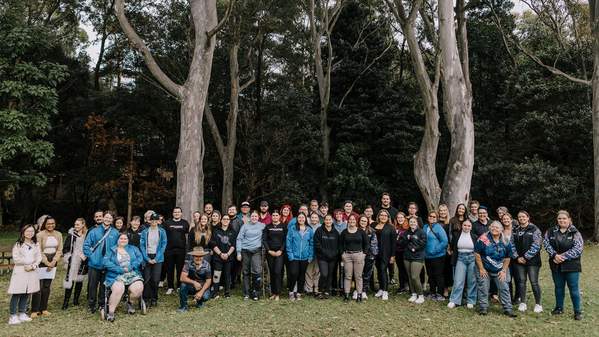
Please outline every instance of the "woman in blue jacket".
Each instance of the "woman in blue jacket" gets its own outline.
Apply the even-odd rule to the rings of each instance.
[[[140,270],[142,259],[141,253],[138,248],[132,245],[128,245],[128,237],[126,233],[121,233],[118,238],[118,245],[109,250],[103,260],[103,264],[106,271],[105,286],[112,288],[109,300],[108,312],[105,318],[109,321],[114,321],[114,313],[116,308],[120,302],[125,290],[128,285],[129,296],[128,309],[128,313],[132,315],[135,311],[133,305],[138,303],[142,295],[144,286]],[[145,313],[145,304],[141,301],[142,313]],[[104,315],[103,308],[100,315]]]
[[[158,226],[159,220],[159,214],[153,213],[150,218],[150,226],[144,229],[140,236],[140,247],[144,265],[145,265],[143,273],[144,277],[144,301],[151,306],[156,306],[158,295],[158,286],[163,266],[165,252],[167,243],[167,236],[166,232],[163,228]]]
[[[444,269],[445,257],[448,244],[448,239],[444,228],[437,222],[438,216],[437,212],[431,211],[428,216],[428,220],[423,229],[427,237],[425,252],[425,266],[429,281],[431,297],[432,301],[444,301],[445,297],[442,295],[445,287],[444,280]]]
[[[289,296],[290,300],[301,300],[301,295],[304,291],[305,275],[308,264],[313,260],[314,248],[314,232],[312,228],[307,225],[307,216],[303,213],[299,213],[297,217],[294,225],[289,227],[286,239],[286,246],[289,263],[288,273],[288,280]]]

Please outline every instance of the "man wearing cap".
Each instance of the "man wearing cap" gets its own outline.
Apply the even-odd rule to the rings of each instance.
[[[241,220],[242,224],[246,224],[250,222],[250,212],[251,208],[250,207],[250,203],[247,201],[245,201],[241,203],[241,205],[240,212],[237,217]]]
[[[202,247],[195,247],[189,254],[194,258],[186,262],[182,270],[180,278],[181,282],[181,287],[179,292],[180,302],[179,312],[186,312],[188,309],[187,300],[189,295],[194,295],[194,299],[196,303],[196,307],[201,308],[210,297],[210,288],[212,281],[212,271],[210,265],[203,257],[209,253],[208,251],[204,251]]]
[[[260,205],[259,216],[259,221],[264,224],[269,226],[272,222],[272,218],[270,213],[269,212],[269,205],[267,201],[261,201]]]

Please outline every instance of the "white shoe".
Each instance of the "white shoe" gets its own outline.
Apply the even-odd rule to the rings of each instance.
[[[174,289],[173,288],[169,288],[168,290],[167,288],[166,295],[171,295],[174,291]]]
[[[416,304],[420,304],[424,303],[425,299],[423,295],[419,295],[415,301],[413,302]]]
[[[25,313],[20,313],[18,317],[18,319],[22,322],[28,322],[33,320]]]
[[[543,307],[541,305],[537,304],[536,304],[534,308],[534,313],[542,313],[543,311]]]
[[[366,292],[362,292],[362,300],[367,300],[368,298],[367,294]]]
[[[469,309],[473,309],[474,307],[474,305],[469,303],[467,305],[468,310]]]
[[[158,287],[161,288],[165,287],[164,286],[164,281],[159,281]]]
[[[387,291],[383,291],[382,298],[381,296],[382,300],[387,301],[389,298],[388,292]]]
[[[448,308],[452,309],[456,307],[456,304],[452,302],[449,302],[447,306]]]
[[[521,312],[525,312],[527,309],[527,304],[525,303],[520,303],[518,307],[518,310]]]
[[[14,325],[19,324],[22,322],[18,319],[20,318],[16,315],[11,315],[8,322],[9,325]]]
[[[383,290],[378,290],[378,291],[375,295],[376,298],[380,298],[383,294]]]
[[[418,297],[417,294],[413,293],[409,299],[407,300],[410,302],[415,302]]]
[[[352,295],[352,299],[355,300],[357,300],[357,297],[358,295],[356,290],[354,290]]]

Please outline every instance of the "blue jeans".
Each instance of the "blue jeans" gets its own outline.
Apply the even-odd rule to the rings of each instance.
[[[188,305],[187,304],[187,300],[190,295],[195,295],[197,292],[193,285],[186,283],[181,283],[181,286],[179,290],[180,304],[180,309],[187,309]],[[207,289],[200,300],[196,300],[196,307],[202,307],[203,305],[211,296],[210,289]]]
[[[492,280],[496,284],[501,302],[503,307],[504,312],[511,312],[512,308],[511,297],[509,291],[509,284],[510,278],[509,271],[506,276],[506,280],[502,282],[499,278],[498,273],[494,273],[488,272],[488,276],[486,278],[482,278],[479,273],[478,268],[475,268],[477,280],[478,294],[479,310],[487,310],[489,306],[489,291]]]
[[[453,276],[454,281],[452,290],[449,301],[457,305],[461,305],[463,296],[464,287],[466,283],[467,297],[467,304],[476,304],[477,292],[475,270],[475,259],[473,253],[458,253],[458,256]]]
[[[563,310],[564,306],[565,290],[566,283],[567,284],[575,313],[581,313],[581,298],[579,288],[579,282],[580,272],[567,272],[553,271],[552,275],[555,287],[556,306],[555,307]]]

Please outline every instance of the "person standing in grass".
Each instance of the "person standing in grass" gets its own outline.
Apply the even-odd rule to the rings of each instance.
[[[56,221],[52,216],[47,216],[42,224],[40,232],[36,235],[42,255],[42,261],[37,269],[40,279],[40,291],[33,294],[31,308],[33,318],[39,315],[47,316],[51,314],[48,310],[48,302],[50,295],[52,280],[55,278],[58,262],[61,261],[63,246],[62,234],[56,230]]]
[[[342,258],[344,269],[344,301],[349,301],[350,297],[352,277],[354,277],[356,289],[356,301],[362,302],[363,282],[362,274],[364,267],[364,261],[369,249],[369,240],[364,230],[358,229],[358,220],[354,215],[350,215],[348,219],[348,227],[341,234],[339,241],[339,247],[342,254]],[[367,218],[363,215],[359,220],[367,223]]]
[[[427,236],[425,265],[430,287],[431,299],[434,301],[444,301],[445,297],[442,295],[445,287],[444,277],[445,257],[447,252],[448,240],[444,229],[438,222],[438,213],[434,211],[429,212],[427,223],[424,225],[423,229]]]
[[[319,300],[329,298],[332,290],[332,275],[335,271],[335,266],[339,256],[339,234],[333,225],[333,219],[331,215],[327,214],[324,218],[324,225],[317,228],[314,238],[314,243],[316,256],[320,273],[320,277],[318,283],[322,292],[318,295]]]
[[[258,211],[252,211],[249,222],[243,225],[240,230],[236,240],[236,248],[238,261],[242,262],[243,288],[244,300],[251,298],[256,302],[259,298],[259,292],[261,285],[262,263],[262,235],[265,225],[259,221],[259,215]]]
[[[534,224],[530,223],[530,215],[525,211],[520,211],[517,216],[519,225],[512,229],[511,243],[512,249],[512,261],[516,274],[518,275],[517,280],[518,293],[520,294],[520,302],[518,310],[524,313],[527,309],[526,298],[526,282],[528,277],[532,288],[535,301],[534,313],[540,313],[544,310],[541,305],[541,289],[539,283],[539,273],[541,266],[541,261],[540,254],[543,237],[541,232]]]
[[[65,290],[62,309],[66,310],[69,304],[71,295],[74,291],[73,305],[79,305],[79,299],[85,277],[87,273],[87,265],[86,258],[83,252],[83,243],[87,232],[86,223],[83,218],[77,218],[72,228],[68,230],[68,235],[63,245],[63,257],[66,273],[65,278],[63,282],[63,286]]]
[[[143,271],[144,279],[144,292],[143,296],[146,303],[151,306],[156,306],[158,297],[158,284],[160,280],[161,271],[163,267],[165,250],[167,245],[167,235],[165,230],[158,226],[159,218],[158,214],[155,213],[150,216],[150,226],[145,229],[141,234],[140,244],[141,248],[141,252],[145,266]]]
[[[366,254],[365,258],[363,271],[362,276],[363,281],[362,292],[362,300],[368,299],[367,292],[369,286],[373,292],[374,290],[374,285],[373,276],[374,266],[378,252],[378,246],[377,237],[374,229],[370,225],[368,216],[365,215],[360,217],[359,222],[359,229],[365,232],[367,236],[369,244],[369,248]],[[357,290],[354,293],[353,299],[357,299]]]
[[[312,295],[318,296],[319,292],[319,283],[320,273],[318,259],[316,256],[308,265],[306,270],[305,283],[305,289],[307,294]],[[315,235],[317,230],[317,229],[321,227],[320,218],[317,212],[311,212],[308,219],[309,221],[309,225],[312,229]]]
[[[491,282],[494,282],[498,288],[500,300],[503,307],[504,314],[510,317],[518,317],[513,311],[509,290],[509,269],[511,250],[511,245],[509,241],[504,240],[502,231],[504,227],[497,221],[493,221],[489,226],[489,231],[478,238],[474,248],[476,265],[478,297],[479,307],[479,314],[487,316],[489,304],[489,290]]]
[[[408,275],[408,280],[411,296],[407,301],[418,304],[423,304],[424,300],[422,283],[420,279],[420,274],[424,267],[425,255],[425,251],[427,240],[427,235],[419,226],[418,218],[414,216],[410,216],[408,219],[409,228],[400,235],[400,246],[404,248],[404,265]]]
[[[182,209],[179,207],[175,207],[172,212],[173,218],[164,222],[164,227],[167,234],[167,245],[165,253],[166,275],[168,288],[166,294],[168,295],[172,294],[175,288],[180,286],[180,281],[179,276],[185,261],[186,253],[186,241],[190,226],[187,220],[182,218]]]
[[[463,297],[464,285],[467,292],[467,308],[472,309],[476,303],[476,298],[477,294],[475,268],[474,246],[478,239],[472,231],[472,223],[468,220],[464,220],[461,225],[461,230],[453,235],[450,246],[451,255],[451,263],[454,268],[454,277],[452,291],[449,300],[448,307],[451,308],[461,305]]]
[[[571,217],[567,211],[561,210],[557,214],[557,225],[546,231],[544,238],[544,246],[549,256],[549,262],[555,289],[556,304],[551,313],[555,315],[563,314],[564,307],[565,287],[567,283],[574,311],[574,320],[582,320],[582,306],[579,285],[580,274],[582,270],[581,263],[581,259],[584,243],[581,233],[572,225]]]
[[[397,212],[394,220],[394,224],[396,236],[395,259],[398,271],[399,286],[396,293],[406,293],[409,291],[407,270],[405,269],[404,260],[404,249],[399,243],[399,239],[403,233],[409,228],[409,224],[404,212]]]
[[[296,300],[301,300],[301,295],[304,291],[305,275],[308,265],[314,258],[314,231],[307,223],[307,217],[305,213],[299,212],[294,225],[289,227],[286,238],[286,251],[289,262],[288,271],[288,281],[289,299],[293,301]]]
[[[263,245],[267,254],[266,258],[268,263],[271,287],[271,300],[279,300],[280,298],[283,276],[283,272],[285,248],[287,229],[286,225],[281,222],[281,215],[278,210],[274,210],[271,215],[272,221],[270,225],[266,225],[263,234]]]
[[[226,213],[220,220],[220,224],[216,226],[210,244],[213,254],[213,280],[214,296],[216,299],[219,295],[219,289],[222,283],[224,289],[224,295],[226,298],[230,297],[231,277],[232,264],[234,260],[234,255],[237,233],[230,225],[231,218]]]
[[[379,282],[379,290],[374,296],[383,300],[388,300],[388,292],[389,278],[387,273],[389,264],[394,264],[395,257],[396,235],[394,227],[391,223],[391,219],[388,210],[382,209],[377,213],[376,221],[374,225],[374,229],[377,237],[379,255],[378,253],[376,260],[377,277]]]
[[[12,249],[12,257],[14,264],[7,294],[11,294],[10,305],[10,315],[8,324],[12,325],[30,321],[32,320],[26,313],[28,304],[29,296],[33,293],[40,291],[40,280],[37,271],[38,267],[42,260],[41,251],[37,243],[35,227],[32,225],[25,225],[21,230],[19,238]]]

